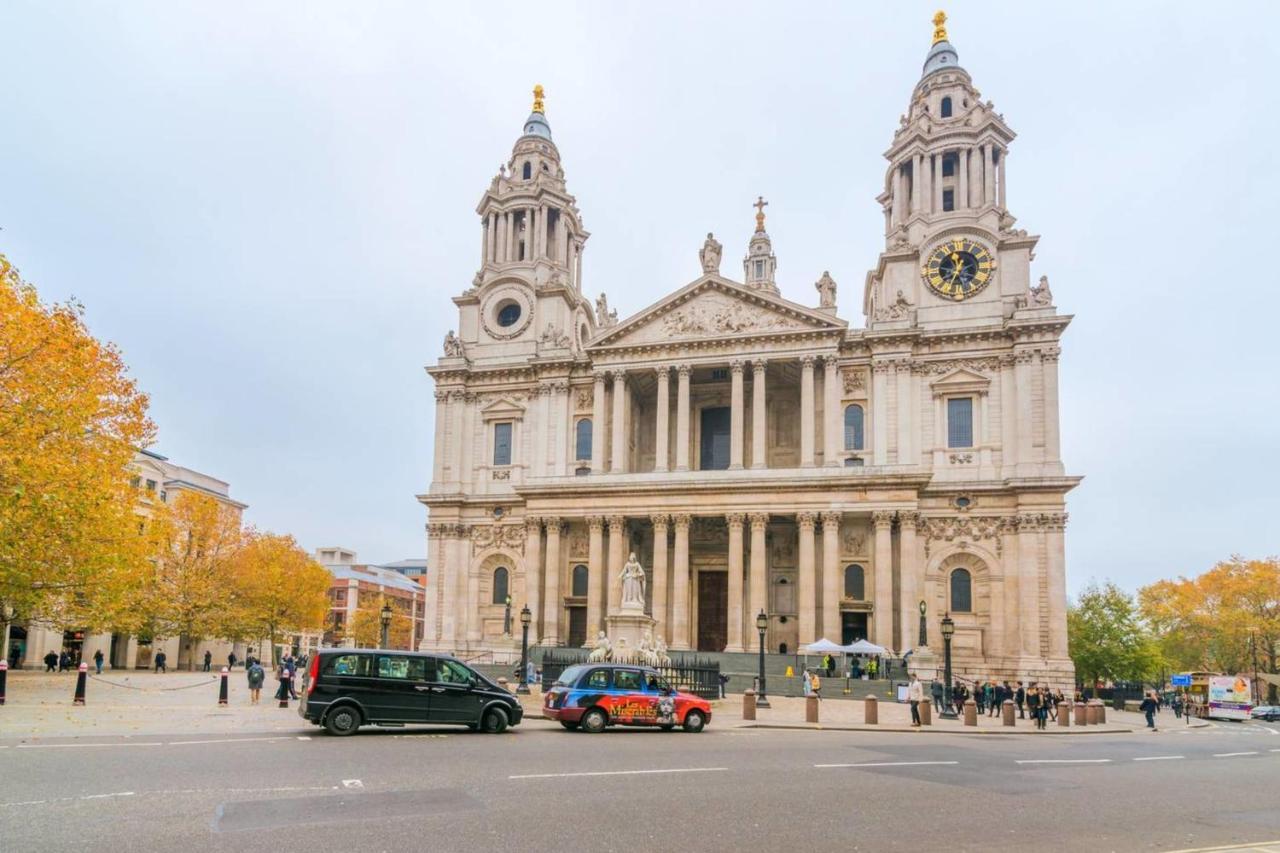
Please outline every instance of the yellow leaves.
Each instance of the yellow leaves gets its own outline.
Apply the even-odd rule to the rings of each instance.
[[[249,530],[234,562],[233,577],[233,618],[243,636],[269,637],[274,641],[278,634],[320,631],[324,626],[329,608],[328,590],[332,582],[332,575],[305,552],[291,536]]]
[[[399,599],[379,595],[375,598],[362,592],[359,599],[359,605],[348,629],[348,633],[357,647],[378,647],[381,642],[381,611],[385,603],[390,602],[393,609],[393,616],[388,633],[388,647],[394,649],[411,649],[412,629],[412,619],[404,610]]]

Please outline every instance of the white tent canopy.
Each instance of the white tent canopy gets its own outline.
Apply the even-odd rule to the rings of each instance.
[[[886,655],[887,651],[885,648],[865,640],[859,640],[854,643],[847,646],[838,647],[844,652],[850,654],[874,655],[881,656]]]
[[[825,638],[823,638],[802,648],[802,653],[809,654],[844,653],[846,648],[831,641]]]

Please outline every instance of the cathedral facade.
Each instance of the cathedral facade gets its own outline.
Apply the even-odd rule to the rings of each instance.
[[[589,235],[567,184],[538,87],[533,109],[511,155],[480,200],[481,265],[472,285],[454,299],[460,318],[429,373],[435,382],[434,469],[427,494],[429,573],[424,649],[464,653],[519,648],[519,610],[529,608],[531,641],[548,646],[588,644],[619,605],[621,568],[633,551],[647,571],[646,609],[669,648],[721,652],[755,650],[757,615],[766,614],[768,650],[786,653],[823,637],[844,644],[863,637],[901,654],[920,645],[921,621],[935,650],[942,618],[950,616],[957,669],[972,675],[1068,680],[1064,530],[1066,494],[1081,478],[1066,475],[1061,461],[1057,383],[1060,338],[1071,318],[1057,313],[1046,277],[1032,285],[1031,259],[1038,238],[1018,228],[1006,207],[1006,159],[1014,134],[961,67],[939,16],[923,72],[891,142],[882,194],[886,246],[864,280],[859,327],[839,316],[836,283],[825,273],[815,284],[815,305],[781,298],[762,198],[738,278],[722,270],[724,247],[709,234],[699,254],[702,275],[623,320],[583,287],[581,257]]]

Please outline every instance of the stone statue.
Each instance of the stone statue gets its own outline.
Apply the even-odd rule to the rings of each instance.
[[[820,295],[820,308],[836,308],[837,283],[831,278],[829,271],[824,271],[821,278],[815,283],[815,287]]]
[[[910,316],[910,312],[913,306],[906,298],[902,290],[898,290],[896,300],[889,305],[877,310],[876,315],[876,320],[883,321],[887,321],[905,319]]]
[[[668,653],[667,646],[663,638],[659,636],[656,641],[654,651],[657,662],[654,666],[665,667],[671,665],[671,659]]]
[[[610,311],[609,309],[606,295],[602,292],[596,301],[596,317],[597,325],[602,328],[607,328],[617,323],[617,315],[616,311]]]
[[[713,233],[709,232],[702,248],[698,254],[704,274],[719,273],[722,250],[722,245],[714,238]]]
[[[453,330],[449,330],[444,340],[444,353],[446,357],[461,357],[463,354],[463,345]]]
[[[1047,274],[1040,277],[1038,285],[1034,286],[1030,288],[1028,303],[1031,307],[1044,307],[1051,306],[1053,297],[1050,289]]]
[[[606,662],[611,656],[612,648],[609,640],[604,631],[599,631],[597,638],[594,642],[593,648],[588,657],[589,662]]]
[[[645,573],[637,559],[635,553],[631,552],[628,562],[623,566],[620,578],[622,586],[621,609],[626,610],[638,610],[643,611],[645,598]]]
[[[612,651],[610,659],[613,663],[628,664],[635,663],[634,654],[628,647],[625,638],[619,638],[616,646]]]
[[[650,630],[646,629],[640,641],[636,654],[638,663],[649,666],[656,666],[655,655],[653,648],[652,634]]]
[[[557,325],[553,322],[549,322],[540,337],[541,342],[545,345],[550,347],[567,348],[571,347],[571,340],[568,334],[561,331]]]

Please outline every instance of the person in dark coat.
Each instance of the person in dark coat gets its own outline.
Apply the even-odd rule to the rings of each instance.
[[[282,701],[286,700],[290,697],[289,672],[283,660],[276,668],[276,676],[278,683],[278,688],[274,698],[278,701]]]
[[[44,656],[43,660],[46,666],[46,672],[53,672],[57,671],[59,660],[59,655],[51,650]]]
[[[1148,692],[1140,706],[1140,710],[1144,713],[1146,719],[1147,727],[1153,731],[1157,730],[1154,719],[1155,714],[1158,708],[1158,704],[1152,693]]]
[[[95,651],[93,658],[97,675],[101,674],[105,657],[102,650],[100,649]]]
[[[233,651],[228,656],[228,668],[234,668],[236,661],[236,656]]]
[[[1013,698],[1018,710],[1018,719],[1025,719],[1025,711],[1026,691],[1021,681],[1017,681],[1014,693]]]
[[[167,656],[165,652],[161,651],[156,654],[154,659],[155,665],[155,673],[167,672]]]
[[[206,650],[203,657],[203,672],[211,672],[211,666],[212,654],[210,650]]]

